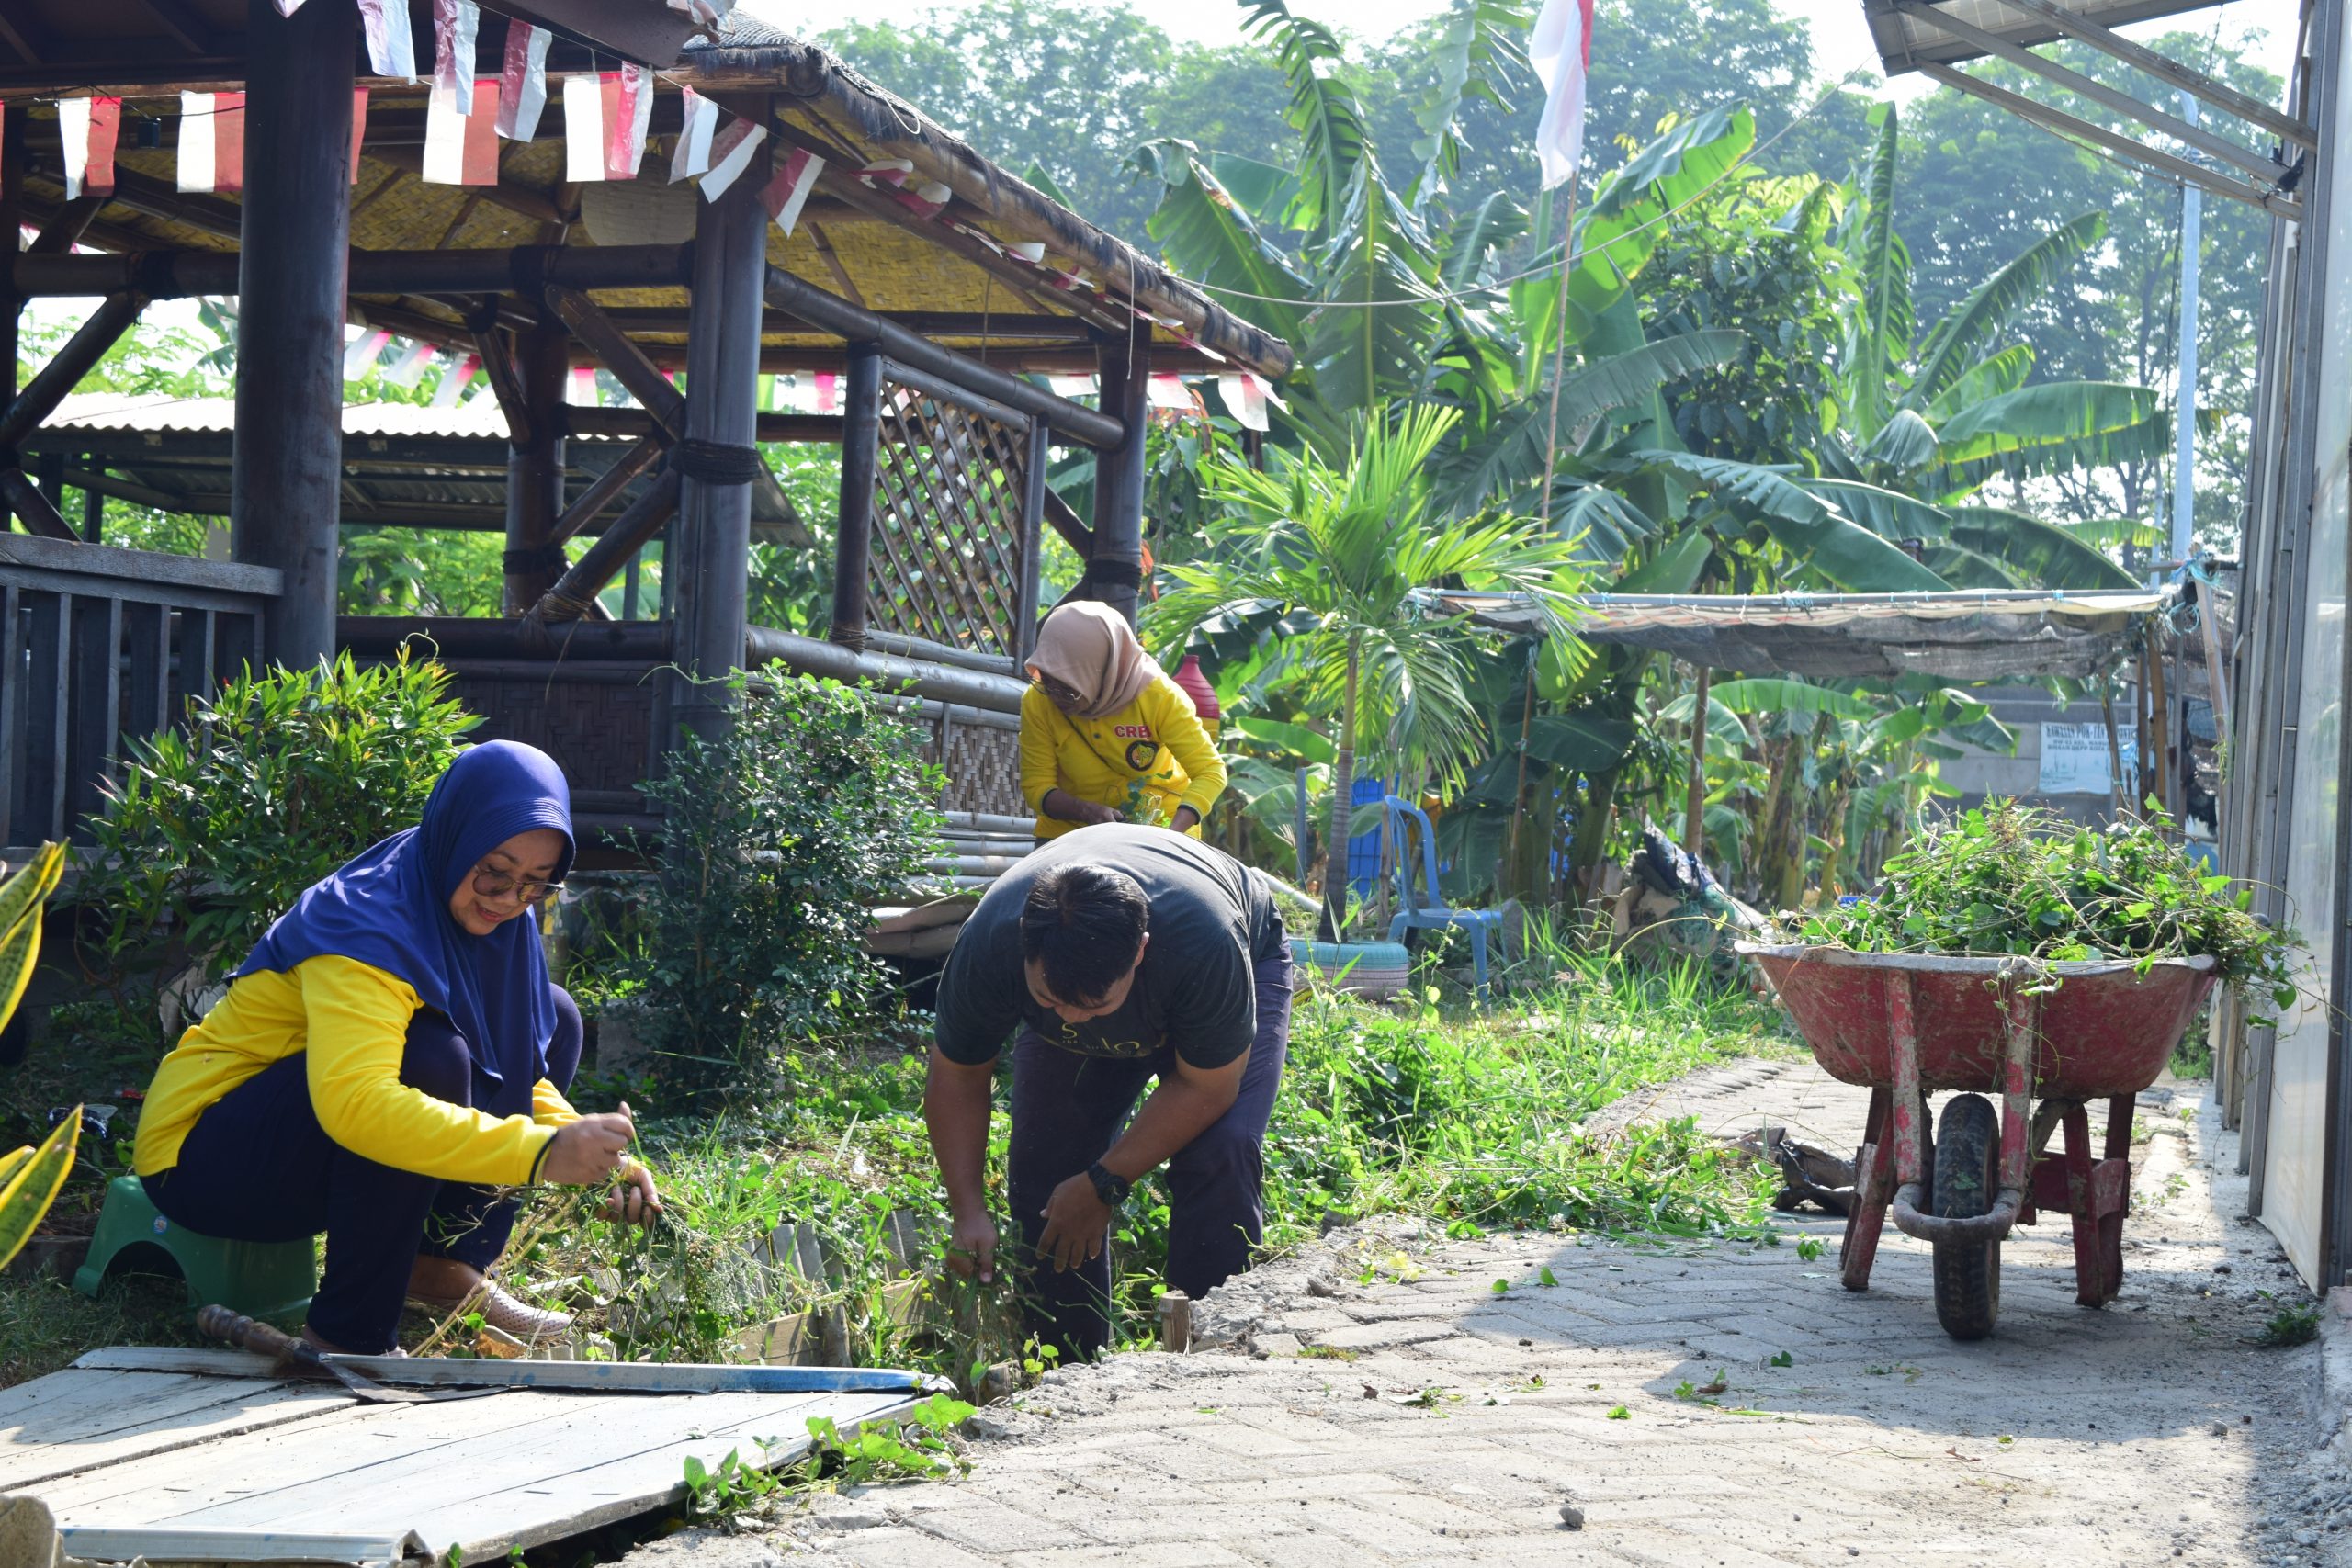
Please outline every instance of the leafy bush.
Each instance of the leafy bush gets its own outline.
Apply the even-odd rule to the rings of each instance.
[[[1866,952],[2019,955],[2050,961],[2213,956],[2221,978],[2242,990],[2253,987],[2283,1008],[2295,997],[2285,952],[2292,937],[2266,926],[2250,913],[2251,889],[2233,890],[2230,877],[2206,874],[2166,837],[2167,818],[2121,820],[2099,830],[2010,800],[1997,800],[1930,828],[1915,847],[1889,861],[1878,894],[1851,906],[1792,919],[1797,940]]]
[[[755,689],[738,677],[741,718],[718,739],[687,737],[644,792],[666,809],[659,863],[639,911],[642,937],[637,964],[656,1081],[672,1093],[665,1112],[764,1096],[795,1048],[850,1042],[866,1034],[889,1013],[884,964],[864,949],[870,908],[904,898],[937,850],[943,774],[917,758],[918,730],[876,707],[866,692],[779,671]]]
[[[210,699],[191,699],[190,724],[136,742],[101,817],[90,823],[95,844],[90,874],[77,898],[88,910],[80,952],[85,972],[111,993],[133,1032],[153,1033],[154,993],[186,964],[200,964],[200,984],[213,984],[237,964],[300,892],[373,843],[417,821],[432,787],[459,752],[461,738],[481,721],[448,697],[449,675],[436,664],[408,660],[361,669],[345,653],[329,664],[233,679]]]

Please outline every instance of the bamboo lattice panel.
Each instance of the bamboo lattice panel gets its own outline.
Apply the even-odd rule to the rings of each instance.
[[[965,723],[948,725],[944,755],[939,743],[939,725],[933,724],[929,760],[937,761],[947,773],[949,781],[943,802],[944,810],[1022,816],[1030,814],[1019,786],[1019,749],[1017,730]]]
[[[1023,573],[1022,514],[1026,460],[1024,434],[983,415],[900,386],[886,385],[883,394],[868,589],[868,622],[872,626],[972,650],[1011,655],[1019,651],[1016,626]]]

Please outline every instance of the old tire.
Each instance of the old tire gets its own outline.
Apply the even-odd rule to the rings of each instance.
[[[1992,1103],[1981,1095],[1962,1094],[1948,1102],[1937,1125],[1931,1213],[1939,1218],[1974,1218],[1991,1211],[1998,1192],[2000,1135],[1997,1112]],[[1951,1337],[1964,1341],[1979,1340],[1992,1333],[1998,1310],[2000,1243],[1939,1244],[1933,1250],[1934,1294],[1939,1321]]]

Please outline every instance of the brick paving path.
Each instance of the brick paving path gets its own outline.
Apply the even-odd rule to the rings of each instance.
[[[828,1500],[779,1532],[730,1549],[846,1568],[1374,1568],[1394,1563],[1770,1568],[1869,1561],[1906,1565],[2324,1562],[2342,1537],[2296,1511],[2309,1495],[2312,1350],[2256,1350],[2239,1338],[2276,1309],[2256,1291],[2287,1289],[2267,1235],[2243,1222],[2243,1180],[2208,1168],[2199,1149],[2223,1142],[2206,1111],[2196,1127],[2150,1101],[2122,1297],[2101,1313],[2075,1307],[2065,1225],[2047,1223],[2005,1248],[2000,1332],[1975,1346],[1949,1341],[1936,1326],[1926,1250],[1890,1232],[1866,1296],[1839,1288],[1836,1222],[1793,1221],[1781,1247],[1629,1243],[1543,1234],[1455,1244],[1369,1227],[1259,1269],[1204,1303],[1204,1319],[1236,1340],[1227,1351],[1133,1355],[1053,1374],[1010,1410],[986,1412],[969,1480]],[[1706,1127],[1735,1132],[1769,1119],[1840,1148],[1857,1139],[1863,1100],[1806,1063],[1755,1062],[1712,1069],[1656,1096],[1642,1114],[1697,1114]],[[1725,1382],[1713,1406],[1676,1391]],[[1580,1531],[1563,1526],[1564,1502],[1584,1510]],[[1794,1236],[1824,1241],[1808,1259]]]

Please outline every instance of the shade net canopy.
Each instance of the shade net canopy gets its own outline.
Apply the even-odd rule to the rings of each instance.
[[[1917,673],[1961,681],[2093,677],[2120,661],[2139,624],[2166,607],[2168,596],[2156,592],[2059,592],[2029,590],[1890,594],[1790,594],[1761,596],[1591,595],[1576,600],[1575,630],[1586,642],[1651,649],[1715,671],[1829,678],[1889,678]],[[1543,608],[1521,595],[1446,592],[1428,594],[1424,605],[1498,630],[1535,634],[1550,624]]]
[[[1885,73],[1891,76],[1927,62],[1951,64],[1984,58],[1984,49],[1944,32],[1894,0],[1862,0],[1862,12]],[[1942,0],[1933,8],[2022,48],[2054,42],[2067,35],[2043,17],[1999,0]],[[2065,10],[2080,19],[2111,30],[2129,23],[2212,8],[2221,0],[2062,0]]]

